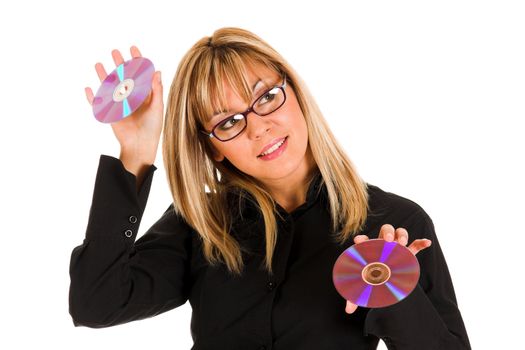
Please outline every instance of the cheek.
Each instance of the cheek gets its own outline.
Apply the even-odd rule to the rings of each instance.
[[[298,102],[295,95],[291,95],[289,98],[290,105],[289,103],[286,114],[288,115],[287,122],[290,127],[296,132],[302,134],[305,132],[307,127],[305,118]]]
[[[241,142],[234,142],[230,141],[226,143],[222,143],[219,141],[216,142],[221,144],[219,145],[215,144],[215,149],[222,155],[226,158],[233,164],[241,162],[249,158],[251,154],[249,154],[251,148],[248,145]]]
[[[291,110],[290,118],[288,120],[288,125],[291,130],[289,130],[303,141],[307,142],[308,138],[308,130],[305,118],[304,117],[300,108],[298,107]]]

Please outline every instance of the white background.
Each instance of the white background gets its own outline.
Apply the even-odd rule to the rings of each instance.
[[[96,121],[83,91],[86,85],[96,90],[100,84],[93,65],[100,60],[109,72],[115,67],[110,52],[116,48],[129,60],[129,47],[134,44],[162,71],[165,98],[180,59],[195,41],[223,26],[238,26],[252,31],[270,43],[294,66],[312,91],[331,128],[366,181],[419,203],[431,216],[451,272],[459,305],[474,349],[514,349],[517,336],[522,333],[523,293],[516,285],[522,279],[523,203],[524,193],[523,128],[525,93],[525,11],[519,1],[420,1],[292,2],[200,1],[187,2],[91,1],[87,2],[25,1],[0,4],[1,122],[1,218],[0,287],[1,349],[16,349],[54,346],[78,349],[189,349],[192,344],[189,330],[191,311],[189,304],[153,318],[104,329],[74,328],[68,312],[69,262],[71,250],[83,241],[100,153],[119,157],[119,146],[109,126]],[[155,176],[139,236],[157,220],[171,201],[159,147]]]

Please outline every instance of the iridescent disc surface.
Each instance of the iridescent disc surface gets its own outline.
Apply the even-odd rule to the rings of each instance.
[[[104,79],[95,96],[92,105],[95,118],[102,123],[111,123],[116,122],[128,116],[138,109],[148,96],[151,90],[151,86],[153,75],[155,71],[153,64],[149,59],[142,57],[136,57],[121,64]]]
[[[395,242],[390,242],[380,239],[372,239],[367,241],[354,245],[344,251],[335,262],[333,269],[333,282],[336,289],[342,297],[359,306],[373,308],[385,307],[399,302],[411,293],[417,284],[420,273],[420,267],[417,259],[408,248]]]

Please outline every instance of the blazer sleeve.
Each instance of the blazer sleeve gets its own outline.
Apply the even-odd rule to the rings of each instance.
[[[424,210],[420,209],[412,222],[402,226],[406,228],[409,234],[409,245],[414,239],[429,238],[433,244],[416,255],[420,265],[420,279],[412,293],[400,302],[385,308],[370,309],[365,320],[364,335],[373,334],[382,339],[389,349],[424,349],[431,350],[435,349],[462,350],[471,348],[465,327],[458,307],[450,274],[431,219]]]
[[[155,167],[151,164],[138,191],[137,192],[135,175],[127,171],[119,159],[101,154],[98,168],[85,238],[82,244],[74,248],[71,255],[70,266],[69,312],[75,326],[85,326],[95,328],[107,327],[153,316],[182,305],[187,301],[189,293],[189,277],[188,268],[191,251],[190,227],[176,215],[171,204],[154,225],[139,239],[135,242],[140,223],[147,201]]]

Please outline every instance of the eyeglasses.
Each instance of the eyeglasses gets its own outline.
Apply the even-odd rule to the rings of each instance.
[[[247,116],[251,111],[260,116],[265,116],[270,114],[277,110],[285,103],[286,99],[285,86],[286,88],[286,76],[284,76],[284,81],[282,85],[273,87],[267,90],[253,102],[253,103],[246,111],[232,115],[220,121],[213,127],[211,132],[199,130],[204,134],[210,137],[214,137],[223,142],[228,141],[236,137],[246,129],[247,125]]]

